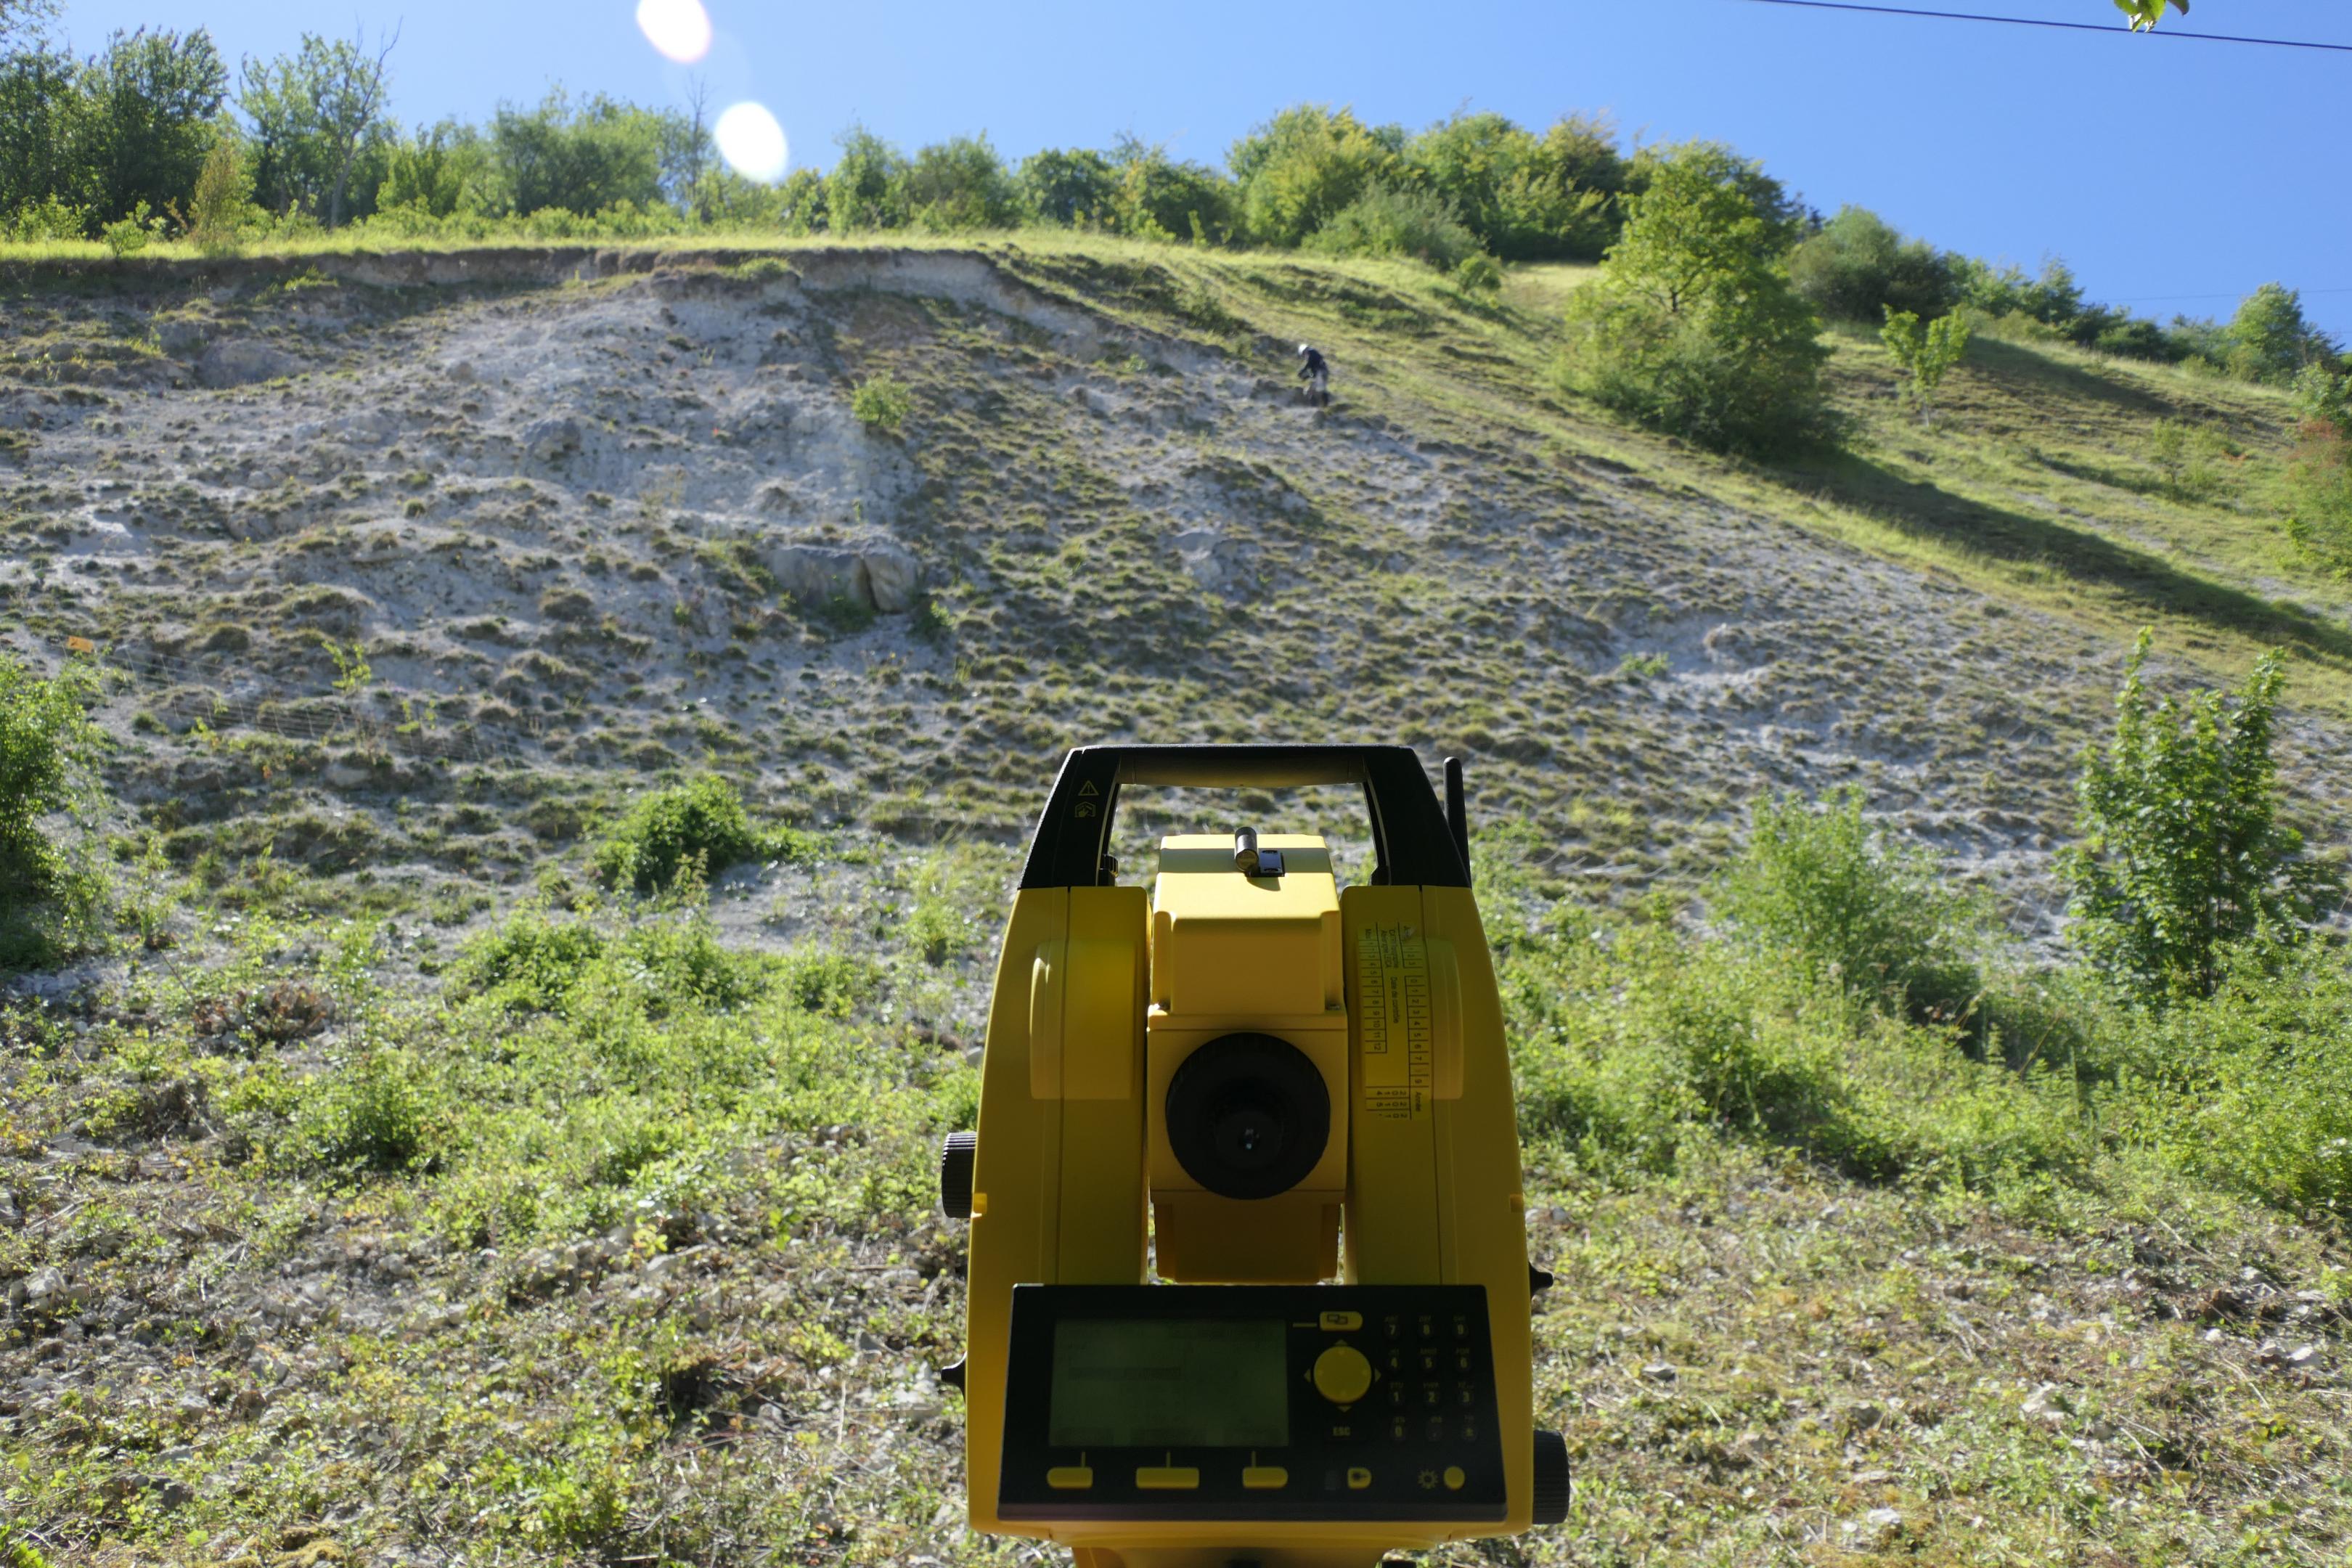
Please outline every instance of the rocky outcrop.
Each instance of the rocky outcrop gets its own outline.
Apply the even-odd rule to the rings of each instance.
[[[780,541],[766,546],[762,558],[782,589],[804,603],[821,605],[839,603],[887,614],[901,614],[912,608],[923,584],[921,563],[900,544],[883,536],[841,542]]]
[[[232,387],[287,375],[300,368],[297,360],[267,343],[250,340],[230,340],[213,343],[204,351],[195,366],[198,381],[206,387],[217,389]]]

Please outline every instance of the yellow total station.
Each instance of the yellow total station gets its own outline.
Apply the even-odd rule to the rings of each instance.
[[[967,1395],[967,1492],[972,1528],[1064,1542],[1084,1568],[1365,1568],[1387,1551],[1519,1531],[1566,1518],[1570,1486],[1565,1444],[1532,1425],[1529,1297],[1549,1279],[1528,1264],[1510,1075],[1495,981],[1470,883],[1461,769],[1448,762],[1444,808],[1413,752],[1396,746],[1086,747],[1070,752],[1048,797],[1005,931],[988,1022],[978,1129],[950,1137],[942,1160],[942,1206],[971,1223],[966,1360],[950,1373]],[[1109,829],[1121,789],[1150,785],[1274,789],[1337,784],[1361,786],[1377,865],[1367,885],[1339,889],[1323,838],[1244,829],[1164,837],[1151,889],[1117,886]]]

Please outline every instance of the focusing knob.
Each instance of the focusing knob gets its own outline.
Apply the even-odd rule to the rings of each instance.
[[[1373,1374],[1370,1362],[1359,1350],[1345,1344],[1329,1347],[1319,1355],[1313,1368],[1313,1380],[1318,1390],[1327,1400],[1339,1405],[1351,1405],[1361,1399],[1370,1387]]]
[[[1533,1456],[1533,1510],[1531,1524],[1543,1525],[1561,1523],[1568,1518],[1571,1494],[1570,1459],[1564,1437],[1558,1432],[1537,1430],[1534,1435]]]
[[[969,1131],[948,1133],[942,1143],[940,1168],[940,1207],[950,1219],[968,1220],[971,1217],[977,1134]]]

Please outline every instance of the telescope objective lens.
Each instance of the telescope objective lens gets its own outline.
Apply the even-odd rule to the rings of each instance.
[[[1244,1031],[1217,1037],[1200,1047],[1179,1066],[1170,1083],[1164,1108],[1171,1146],[1186,1173],[1213,1193],[1231,1198],[1260,1199],[1287,1192],[1315,1168],[1329,1140],[1330,1105],[1321,1073],[1305,1054],[1287,1042],[1268,1035]]]

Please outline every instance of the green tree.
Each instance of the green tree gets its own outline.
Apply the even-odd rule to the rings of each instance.
[[[825,180],[825,206],[829,228],[837,233],[902,227],[908,219],[902,197],[908,162],[896,146],[855,122],[837,138],[839,155]]]
[[[1883,343],[1908,378],[1906,394],[1924,416],[1931,405],[1934,394],[1947,374],[1964,356],[1972,333],[1965,315],[1956,311],[1922,325],[1916,313],[1897,310],[1886,306],[1881,335]]]
[[[104,884],[89,856],[85,830],[94,805],[93,763],[102,739],[83,710],[83,685],[73,671],[55,679],[39,679],[11,655],[0,651],[0,969],[32,967],[87,946],[96,936],[95,921],[103,900]]]
[[[1294,247],[1376,183],[1395,183],[1402,132],[1368,129],[1347,109],[1305,103],[1286,109],[1233,145],[1226,161],[1241,195],[1241,225],[1255,241]]]
[[[1931,318],[1949,310],[1958,300],[1958,287],[1949,260],[1923,240],[1907,240],[1869,209],[1849,205],[1792,248],[1788,262],[1795,289],[1825,315],[1856,321],[1876,321],[1886,309]]]
[[[1198,163],[1175,160],[1164,147],[1123,135],[1115,145],[1111,158],[1118,178],[1113,198],[1113,228],[1138,238],[1165,240],[1191,238],[1198,242],[1222,243],[1231,237],[1239,222],[1235,187],[1214,171]]]
[[[429,127],[420,126],[389,148],[384,176],[373,204],[379,212],[397,208],[438,219],[488,210],[497,200],[495,169],[491,148],[476,127],[446,118]]]
[[[1404,154],[1412,178],[1450,202],[1463,222],[1496,255],[1509,259],[1598,258],[1616,236],[1631,167],[1618,153],[1613,133],[1602,121],[1564,117],[1540,139],[1498,113],[1460,114],[1412,138]]]
[[[1818,372],[1827,354],[1817,341],[1819,321],[1790,286],[1780,258],[1796,227],[1794,206],[1758,166],[1716,143],[1696,142],[1642,154],[1643,189],[1629,198],[1629,220],[1595,279],[1570,299],[1563,375],[1570,387],[1642,421],[1722,449],[1766,451],[1816,431],[1825,415]]]
[[[1119,177],[1110,159],[1092,149],[1045,149],[1023,160],[1015,180],[1021,199],[1028,212],[1041,221],[1065,227],[1104,223],[1111,216]]]
[[[234,255],[242,242],[242,232],[252,209],[252,178],[240,137],[233,125],[222,125],[216,134],[180,216],[188,237],[206,256]]]
[[[44,31],[46,23],[58,13],[57,0],[0,0],[0,51],[5,51],[26,40],[38,42]]]
[[[600,95],[575,101],[558,86],[531,111],[502,105],[494,117],[490,139],[506,209],[519,216],[552,208],[588,216],[621,203],[647,208],[664,202],[664,156],[672,134],[662,114]]]
[[[2084,313],[2084,292],[2068,265],[2055,257],[2046,258],[2038,276],[2030,278],[2014,264],[2000,267],[1972,258],[1954,257],[1949,259],[1964,302],[1993,318],[2015,314],[2063,328],[2070,326]]]
[[[824,176],[813,169],[794,169],[777,190],[777,225],[787,234],[802,236],[825,231],[829,226]]]
[[[2227,364],[2231,373],[2246,380],[2281,384],[2293,383],[2305,367],[2334,357],[2334,345],[2307,321],[2301,305],[2299,292],[2274,282],[2263,284],[2242,302],[2227,328]]]
[[[80,76],[84,103],[77,155],[85,169],[86,200],[100,221],[119,217],[142,200],[159,210],[187,197],[217,135],[215,122],[226,96],[227,73],[208,34],[201,29],[185,35],[142,31],[112,36],[105,51],[84,67]]]
[[[393,134],[385,114],[388,56],[398,40],[397,28],[370,53],[363,35],[349,42],[302,33],[297,53],[264,62],[248,56],[241,66],[238,106],[249,121],[255,154],[257,192],[262,204],[280,215],[298,210],[311,213],[331,227],[340,226],[346,214],[353,171],[364,149],[379,151]]]
[[[2151,697],[2143,673],[2153,633],[2142,630],[2117,698],[2116,731],[2105,750],[2087,752],[2077,784],[2077,840],[2061,857],[2060,869],[2071,890],[2069,939],[2104,973],[2150,1002],[2213,993],[2232,943],[2275,950],[2293,945],[2336,893],[2328,869],[2304,857],[2301,834],[2277,820],[2278,789],[2271,747],[2275,707],[2284,681],[2282,653],[2263,655],[2234,696],[2209,689],[2184,700]]]
[[[51,201],[79,207],[89,205],[90,183],[83,157],[89,107],[80,89],[80,67],[70,56],[42,47],[30,47],[0,56],[0,214],[17,214]]]
[[[961,137],[920,148],[901,176],[898,202],[915,226],[936,232],[1010,227],[1016,220],[1019,208],[1018,192],[984,132],[977,137]]]

